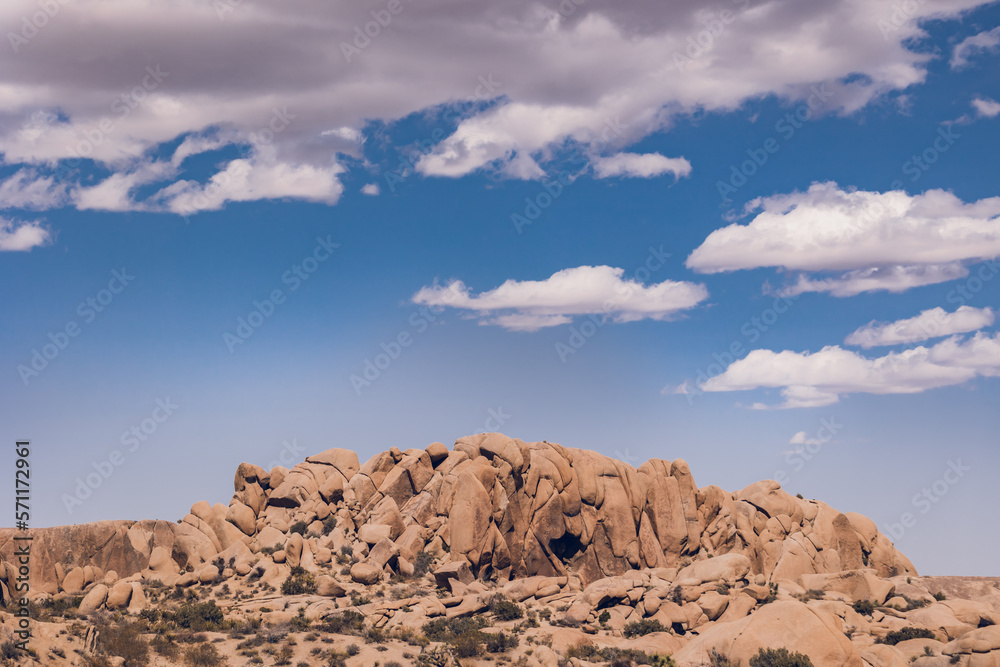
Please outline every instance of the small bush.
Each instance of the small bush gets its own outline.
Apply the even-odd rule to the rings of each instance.
[[[185,663],[194,667],[217,667],[227,665],[227,661],[221,656],[216,647],[211,644],[203,643],[192,646],[186,650],[184,655]]]
[[[875,606],[870,600],[859,600],[854,602],[852,606],[855,612],[864,616],[871,616],[875,610]]]
[[[933,596],[936,601],[942,601],[946,599],[946,596],[944,592],[939,591],[939,592],[934,593]]]
[[[598,622],[602,625],[605,625],[610,619],[610,614],[607,610],[603,610],[598,618]]]
[[[288,532],[289,534],[296,533],[305,536],[308,526],[306,522],[301,520],[292,524]]]
[[[224,620],[223,612],[214,601],[196,603],[185,602],[172,613],[164,613],[164,619],[171,621],[179,627],[199,632],[220,630]]]
[[[524,611],[521,606],[507,599],[502,595],[496,595],[490,600],[489,609],[499,621],[511,621],[524,617]]]
[[[350,635],[356,635],[364,628],[364,617],[361,613],[351,610],[347,610],[339,614],[329,616],[322,627],[325,631],[333,634]]]
[[[501,653],[517,647],[519,643],[518,636],[511,634],[507,634],[501,631],[497,633],[482,633],[486,635],[486,650],[491,653]]]
[[[157,654],[167,658],[176,658],[180,650],[177,644],[168,636],[161,634],[156,634],[150,642],[151,647]]]
[[[435,558],[430,554],[424,551],[420,551],[416,556],[414,563],[414,577],[421,577],[427,573]]]
[[[281,594],[288,595],[315,594],[316,590],[316,584],[315,577],[301,568],[293,568],[292,572],[288,578],[281,584]]]
[[[757,654],[750,658],[749,663],[750,667],[814,667],[809,657],[800,653],[791,653],[785,648],[777,649],[760,649]]]
[[[142,636],[140,627],[135,623],[124,623],[119,625],[104,625],[100,627],[99,643],[101,651],[110,655],[124,658],[126,667],[145,667],[149,662],[149,642]]]
[[[738,667],[728,658],[713,648],[709,657],[709,667]]]
[[[653,619],[642,619],[644,620],[630,622],[624,626],[623,633],[626,638],[631,638],[657,632],[665,632],[669,630],[660,621]]]
[[[903,627],[902,629],[889,632],[884,639],[879,642],[890,645],[894,645],[900,642],[912,639],[924,638],[931,639],[935,639],[934,635],[930,630],[923,628],[911,627]]]

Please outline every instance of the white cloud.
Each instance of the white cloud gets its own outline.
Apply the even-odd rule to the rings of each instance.
[[[692,168],[690,162],[684,158],[669,158],[657,153],[641,154],[621,152],[609,157],[599,158],[592,162],[596,178],[606,178],[619,176],[641,178],[650,178],[669,173],[678,178],[688,176]]]
[[[143,210],[149,207],[133,200],[131,194],[134,189],[142,185],[149,184],[170,176],[176,171],[172,163],[160,162],[141,163],[131,170],[114,173],[94,186],[77,188],[70,194],[77,209],[82,210],[128,211]]]
[[[976,308],[964,305],[951,314],[939,307],[923,311],[917,316],[888,323],[871,322],[855,331],[846,338],[845,343],[866,348],[912,343],[955,334],[975,331],[994,324],[994,312],[989,308]]]
[[[574,315],[604,314],[613,322],[627,322],[645,319],[663,320],[695,306],[708,297],[707,289],[699,283],[668,281],[645,286],[634,279],[623,279],[624,269],[605,266],[582,266],[563,270],[542,281],[522,281],[508,280],[495,289],[475,295],[462,281],[455,280],[443,286],[437,284],[422,288],[412,299],[414,303],[449,307],[470,311],[484,324],[497,325],[511,330],[530,331],[569,323]]]
[[[380,193],[380,186],[376,183],[370,183],[365,185],[361,189],[361,193],[365,195],[372,196],[378,196]]]
[[[14,208],[27,209],[48,209],[63,205],[67,198],[66,186],[55,182],[54,177],[41,177],[34,169],[21,169],[0,183],[0,209]]]
[[[797,445],[813,445],[822,444],[821,440],[814,438],[810,438],[805,431],[800,431],[793,435],[788,444]]]
[[[762,388],[780,388],[784,402],[777,406],[754,404],[758,408],[788,408],[819,407],[837,403],[842,395],[857,393],[884,394],[913,394],[936,388],[962,384],[978,376],[990,377],[1000,375],[1000,334],[990,336],[981,332],[970,338],[952,337],[929,348],[922,346],[870,359],[838,346],[828,346],[815,353],[787,351],[753,350],[745,357],[733,363],[722,373],[701,384],[700,388],[707,392],[745,391]]]
[[[767,267],[807,273],[781,291],[787,296],[812,291],[825,291],[841,297],[875,290],[902,291],[913,287],[953,280],[967,274],[965,263],[1000,256],[1000,196],[966,204],[949,192],[934,189],[915,196],[899,190],[883,193],[841,190],[834,182],[812,185],[808,191],[759,199],[748,204],[748,211],[761,210],[748,225],[733,224],[713,232],[687,259],[686,266],[699,272],[712,273]],[[844,272],[830,277],[812,278],[812,272]]]
[[[431,0],[393,15],[391,24],[346,63],[342,49],[371,18],[370,7],[310,0],[288,4],[251,0],[226,5],[196,0],[93,0],[60,5],[59,16],[17,53],[0,49],[0,153],[5,164],[47,165],[83,154],[118,172],[180,139],[175,166],[213,141],[188,138],[228,131],[253,144],[251,137],[272,136],[278,164],[286,171],[267,195],[333,201],[338,188],[327,181],[339,169],[331,156],[340,151],[357,156],[367,127],[461,107],[466,118],[419,162],[417,171],[429,175],[455,176],[490,168],[515,178],[541,178],[560,148],[577,146],[588,160],[615,154],[690,112],[734,110],[749,100],[773,95],[789,103],[806,99],[817,84],[831,91],[824,112],[852,112],[878,97],[922,83],[931,56],[905,47],[925,34],[920,24],[929,18],[953,20],[985,0],[947,0],[918,4],[899,22],[883,0],[833,0],[809,3],[793,0],[674,2],[563,3],[567,16],[560,15],[558,3],[518,0],[501,3]],[[37,0],[8,0],[0,4],[0,19],[12,27],[38,11]],[[693,61],[685,54],[725,9],[734,17]],[[273,123],[277,108],[291,121],[278,132]],[[323,181],[321,186],[301,187],[301,180]],[[194,188],[188,181],[176,181],[181,192]]]
[[[992,118],[1000,114],[1000,103],[988,98],[975,98],[972,102],[973,107],[976,109],[978,115],[982,117]]]
[[[259,147],[252,157],[235,159],[229,162],[224,169],[214,174],[206,184],[183,180],[178,181],[158,192],[153,198],[165,209],[185,216],[200,211],[221,209],[228,201],[252,201],[270,199],[292,198],[331,204],[338,200],[344,188],[337,177],[344,169],[338,165],[322,168],[304,164],[296,165],[278,161],[273,150]]]
[[[950,62],[952,69],[959,69],[968,65],[972,56],[995,50],[1000,46],[1000,26],[989,31],[985,31],[969,37],[953,47],[952,56]]]
[[[44,245],[50,240],[50,233],[37,221],[25,221],[21,222],[0,217],[0,251],[23,251]]]

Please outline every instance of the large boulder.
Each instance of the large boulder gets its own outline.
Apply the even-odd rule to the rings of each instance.
[[[814,665],[841,665],[847,667],[863,667],[863,661],[855,648],[845,635],[840,618],[797,601],[785,600],[765,605],[749,616],[741,620],[709,626],[696,638],[673,656],[679,664],[709,664],[710,653],[714,650],[734,660],[747,660],[761,649],[782,647],[808,656]]]

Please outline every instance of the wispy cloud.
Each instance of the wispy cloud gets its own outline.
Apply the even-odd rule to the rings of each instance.
[[[624,269],[605,266],[583,266],[559,271],[545,280],[533,281],[508,280],[495,289],[475,294],[460,280],[422,288],[412,299],[414,303],[455,308],[470,312],[483,324],[502,326],[510,330],[529,331],[570,323],[574,316],[600,314],[616,322],[627,322],[645,319],[663,320],[694,307],[708,297],[708,290],[700,284],[667,280],[656,284],[645,285],[633,279],[624,279]]]
[[[1000,46],[1000,27],[981,32],[965,39],[953,47],[950,65],[952,69],[960,69],[969,65],[972,57],[995,50]]]
[[[621,152],[609,157],[599,158],[592,162],[596,178],[624,177],[641,178],[650,178],[672,173],[677,179],[690,175],[692,168],[690,162],[684,158],[669,158],[657,153],[641,154]]]
[[[0,216],[0,251],[26,251],[39,246],[45,245],[50,239],[50,233],[37,221],[17,221],[6,218]]]
[[[961,306],[952,314],[939,307],[923,311],[918,316],[887,323],[871,322],[852,333],[844,340],[848,344],[868,348],[912,343],[955,334],[972,332],[992,325],[994,321],[994,312],[989,308],[976,308],[968,306]]]

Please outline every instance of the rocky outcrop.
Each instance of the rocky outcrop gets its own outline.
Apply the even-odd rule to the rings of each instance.
[[[562,577],[581,586],[636,570],[674,568],[684,585],[698,585],[705,581],[785,581],[864,569],[870,574],[829,584],[850,595],[863,587],[874,599],[883,596],[876,578],[915,573],[911,564],[865,516],[841,513],[821,502],[792,497],[772,481],[763,481],[731,494],[715,486],[698,487],[685,461],[653,459],[636,468],[597,453],[546,442],[527,443],[495,432],[459,439],[451,450],[436,442],[425,449],[389,449],[361,464],[353,451],[330,448],[288,469],[279,466],[269,471],[249,463],[239,464],[234,477],[234,494],[228,506],[198,501],[177,524],[158,521],[110,522],[35,530],[32,589],[44,593],[87,590],[110,569],[125,579],[139,572],[168,584],[215,580],[228,570],[244,577],[254,566],[317,569],[317,561],[329,562],[335,553],[347,549],[355,563],[354,581],[373,582],[410,567],[422,551],[444,563],[463,563],[474,578],[502,582],[533,577]],[[13,530],[0,531],[0,554],[10,563]],[[0,566],[0,581],[10,574]]]

